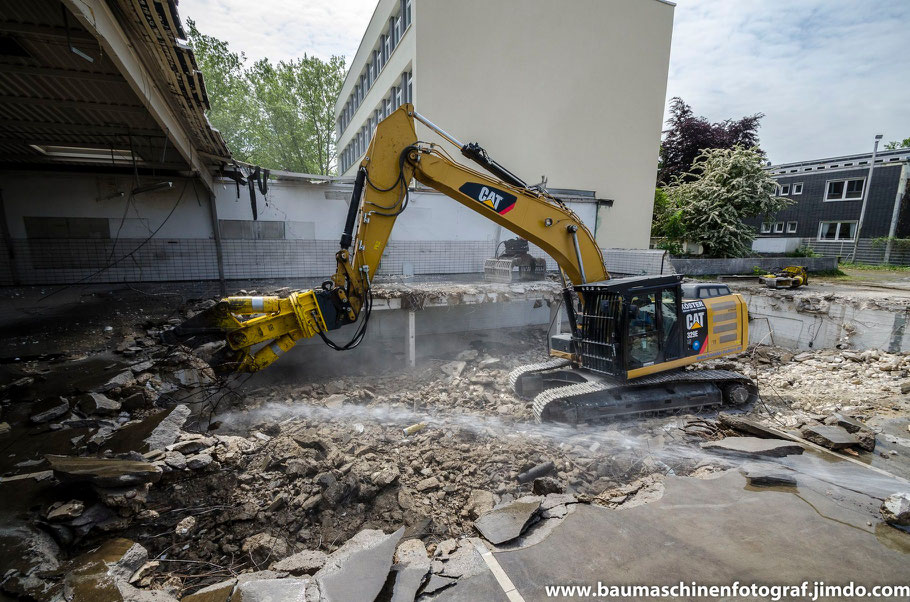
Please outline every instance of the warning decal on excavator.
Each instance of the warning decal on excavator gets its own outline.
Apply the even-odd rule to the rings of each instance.
[[[474,182],[466,182],[458,190],[464,194],[491,208],[501,215],[506,213],[513,209],[517,200],[516,196],[505,191],[489,186]]]

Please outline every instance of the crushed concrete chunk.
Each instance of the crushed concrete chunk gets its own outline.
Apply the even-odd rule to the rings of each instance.
[[[762,439],[755,437],[728,437],[719,441],[706,442],[701,444],[701,448],[725,452],[759,456],[782,457],[787,455],[804,453],[801,445],[791,441],[780,439]]]
[[[867,451],[874,451],[876,440],[876,435],[874,431],[864,423],[854,418],[837,413],[831,416],[832,424],[843,428],[857,439],[858,446]]]
[[[203,588],[192,594],[182,598],[180,602],[228,602],[233,592],[238,579],[231,579],[226,581],[220,582]]]
[[[440,370],[447,375],[452,378],[458,378],[462,373],[466,366],[466,361],[453,361],[441,365]]]
[[[776,434],[768,427],[755,420],[740,414],[735,414],[721,411],[718,415],[718,419],[723,425],[740,432],[759,438],[765,438],[776,439],[780,436]]]
[[[891,495],[883,501],[880,510],[882,517],[888,524],[902,526],[910,526],[910,493],[906,492],[899,492]]]
[[[404,532],[404,526],[389,536],[379,530],[365,530],[358,533],[329,557],[324,567],[314,575],[313,581],[318,589],[319,599],[328,602],[346,602],[350,600],[374,600],[382,589],[389,573],[396,547]]]
[[[105,393],[119,387],[120,388],[130,387],[136,384],[136,380],[130,370],[126,370],[111,379],[101,387],[99,389],[100,392]]]
[[[307,585],[310,580],[306,579],[285,578],[287,579],[260,579],[239,583],[233,596],[230,598],[231,602],[303,602]]]
[[[185,405],[178,405],[159,423],[145,440],[149,450],[164,449],[175,442],[180,434],[180,430],[190,415],[190,409]]]
[[[83,502],[79,500],[70,500],[69,502],[61,504],[54,504],[48,512],[46,516],[49,521],[63,521],[72,519],[78,517],[84,512],[85,506]]]
[[[395,574],[395,580],[393,585],[391,602],[413,602],[415,599],[420,588],[424,583],[429,572],[429,565],[423,566],[419,566],[404,564],[399,564],[392,567]]]
[[[741,467],[741,471],[747,479],[749,484],[756,487],[783,486],[797,486],[797,481],[794,472],[777,464],[764,462],[756,462],[754,463],[747,463]]]
[[[272,570],[289,573],[294,576],[307,575],[312,575],[324,566],[328,557],[326,553],[316,550],[304,550],[281,560],[272,565]]]
[[[117,401],[112,400],[102,393],[93,392],[85,394],[77,398],[77,403],[80,410],[87,414],[95,414],[108,415],[115,414],[120,411],[121,403]]]
[[[47,455],[45,456],[58,479],[65,482],[89,482],[99,487],[120,487],[155,482],[160,478],[161,470],[150,463],[141,461],[102,458]]]
[[[424,595],[429,595],[437,593],[455,584],[457,580],[453,578],[442,577],[434,574],[423,588],[420,593]]]
[[[248,554],[253,561],[257,566],[271,560],[284,558],[288,553],[288,547],[286,543],[283,539],[272,536],[266,532],[261,532],[245,539],[241,548],[244,553]]]
[[[415,487],[419,491],[424,491],[432,489],[438,488],[440,484],[436,477],[429,477],[418,482]]]
[[[520,536],[529,525],[540,507],[540,500],[535,501],[517,501],[509,503],[488,512],[479,517],[474,523],[475,528],[489,541],[495,545],[507,542]]]
[[[843,428],[839,426],[807,426],[802,429],[801,434],[806,440],[829,449],[836,450],[842,449],[858,445],[858,440]]]
[[[69,401],[63,397],[57,397],[40,402],[37,406],[38,411],[30,417],[31,422],[36,423],[44,423],[64,415],[70,410]]]

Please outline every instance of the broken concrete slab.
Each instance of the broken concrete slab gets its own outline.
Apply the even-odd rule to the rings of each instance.
[[[725,412],[718,413],[718,420],[725,426],[734,430],[745,433],[755,437],[771,439],[778,439],[780,435],[774,432],[772,428],[744,415]]]
[[[744,475],[750,485],[757,487],[790,486],[797,486],[797,480],[793,471],[777,464],[765,462],[750,462],[742,466],[740,470]]]
[[[419,566],[407,564],[396,564],[392,568],[395,574],[395,578],[392,591],[391,602],[413,602],[415,599],[420,588],[424,583],[429,572],[429,565],[425,566]]]
[[[186,405],[178,405],[153,429],[151,433],[145,440],[148,450],[164,449],[175,442],[180,433],[180,430],[190,415],[191,411]]]
[[[313,575],[325,565],[328,555],[322,551],[314,550],[304,550],[281,560],[273,564],[271,569],[280,572],[286,572],[294,576],[309,575]]]
[[[258,602],[303,601],[309,580],[297,578],[284,578],[282,579],[264,579],[248,581],[239,583],[234,594],[230,597],[231,602]]]
[[[127,370],[115,376],[105,383],[105,384],[98,388],[98,391],[105,393],[117,388],[124,388],[132,386],[136,384],[136,380],[131,371]]]
[[[403,527],[389,535],[377,530],[365,530],[358,533],[329,557],[324,567],[315,574],[312,581],[319,599],[328,602],[345,602],[349,600],[373,600],[378,595],[387,579],[397,545],[405,531]]]
[[[540,500],[521,501],[517,500],[494,509],[484,514],[474,521],[475,528],[489,541],[495,545],[507,542],[520,536],[531,523],[541,504]]]
[[[826,448],[834,450],[844,449],[849,447],[858,446],[858,439],[839,426],[820,426],[806,426],[801,431],[802,437],[811,442]]]
[[[31,422],[37,424],[44,423],[62,416],[67,413],[70,409],[69,403],[67,399],[63,397],[56,397],[44,400],[36,404],[35,413],[30,416]]]
[[[440,365],[440,370],[451,378],[458,378],[462,373],[466,366],[466,361],[454,361]]]
[[[424,587],[420,592],[423,595],[430,595],[435,594],[455,584],[457,580],[453,578],[442,577],[434,574],[431,577]]]
[[[70,500],[69,502],[63,503],[58,503],[51,506],[46,516],[49,521],[63,521],[72,519],[81,515],[85,511],[85,506],[83,502],[79,500]]]
[[[228,602],[233,592],[237,582],[236,578],[210,585],[182,598],[180,602]]]
[[[55,475],[61,482],[88,482],[99,487],[109,487],[114,488],[154,482],[160,478],[161,470],[150,463],[142,461],[101,458],[45,455]]]
[[[756,456],[782,457],[787,455],[803,453],[803,447],[799,444],[791,441],[780,439],[765,439],[754,437],[728,437],[718,441],[705,442],[701,444],[701,448],[724,452]]]
[[[859,447],[867,451],[874,451],[876,440],[876,434],[871,428],[864,423],[852,417],[838,413],[834,413],[830,418],[830,423],[827,419],[825,424],[830,424],[838,426],[844,429],[856,438]]]
[[[91,414],[110,415],[118,413],[121,407],[121,403],[111,399],[102,393],[93,392],[79,396],[76,401],[79,409],[86,414]]]
[[[880,508],[881,514],[885,522],[892,525],[905,527],[910,526],[910,493],[906,492],[899,492],[891,495],[884,500]]]

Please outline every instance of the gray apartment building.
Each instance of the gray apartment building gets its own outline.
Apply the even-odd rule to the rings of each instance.
[[[773,216],[749,220],[749,224],[757,228],[752,250],[762,253],[786,253],[802,246],[811,248],[821,255],[849,258],[852,253],[861,212],[864,193],[868,193],[857,255],[857,262],[874,263],[885,261],[910,265],[910,252],[902,245],[888,243],[880,239],[892,236],[899,238],[910,238],[910,147],[896,150],[880,151],[876,156],[870,180],[871,153],[775,165],[767,167],[778,183],[778,195],[792,199],[793,203]]]

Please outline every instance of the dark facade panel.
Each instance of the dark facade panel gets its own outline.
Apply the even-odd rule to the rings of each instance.
[[[858,221],[863,200],[825,201],[827,182],[833,180],[868,178],[868,168],[845,170],[827,171],[823,170],[776,176],[779,185],[790,185],[791,193],[787,196],[795,202],[774,216],[763,219],[757,218],[746,220],[747,224],[755,227],[758,233],[762,221],[779,222],[797,222],[797,232],[778,234],[765,234],[760,236],[784,236],[806,238],[817,238],[819,230],[819,224],[824,221]],[[861,238],[874,238],[888,235],[893,208],[899,185],[902,171],[902,163],[875,166],[861,234]],[[793,195],[793,184],[802,183],[802,194]]]

